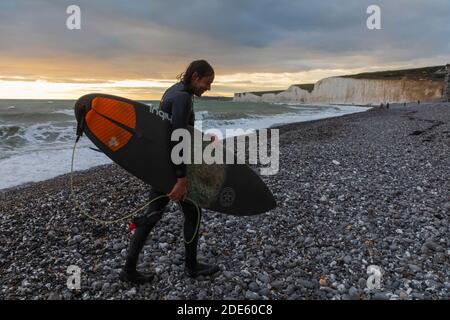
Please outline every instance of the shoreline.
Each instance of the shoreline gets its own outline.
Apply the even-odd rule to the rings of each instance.
[[[392,104],[389,110],[374,108],[364,112],[323,119],[277,126],[280,130],[280,172],[274,176],[262,176],[277,200],[277,207],[266,214],[242,218],[205,210],[200,230],[199,251],[200,260],[217,264],[221,270],[215,277],[191,279],[184,276],[183,215],[176,206],[170,205],[148,239],[138,268],[155,272],[155,281],[140,287],[118,281],[118,275],[125,260],[129,238],[125,222],[106,226],[87,220],[74,205],[68,191],[69,173],[4,193],[0,206],[1,241],[4,250],[0,252],[0,271],[2,275],[1,299],[63,299],[67,300],[114,299],[264,299],[399,300],[450,299],[450,204],[448,196],[450,183],[450,102],[404,106]],[[80,202],[92,215],[102,219],[119,218],[146,203],[148,188],[144,183],[112,164],[79,171],[74,175],[75,191]],[[78,265],[82,271],[82,288],[78,292],[66,289],[67,269],[71,265]],[[372,265],[379,266],[384,271],[380,290],[367,289],[367,268]]]
[[[69,172],[45,180],[25,182],[25,183],[1,189],[0,190],[0,200],[4,194],[19,189],[19,190],[25,188],[32,187],[37,184],[46,182],[63,177],[70,177],[70,172]],[[265,129],[281,129],[286,126],[320,121],[332,118],[338,118],[360,113],[362,112],[356,112],[348,114],[340,115],[324,118],[312,120],[303,121],[288,123],[277,125],[271,126]],[[110,164],[106,164],[98,165],[82,170],[78,170],[74,171],[74,177],[78,173],[86,172],[91,170],[95,170],[95,168],[100,168],[106,166],[114,166],[114,162]],[[363,112],[367,112],[374,108],[373,107],[363,106],[362,105],[358,107],[364,107],[369,109]],[[255,129],[255,133],[256,132],[261,129]]]

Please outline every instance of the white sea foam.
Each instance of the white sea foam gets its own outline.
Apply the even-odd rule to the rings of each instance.
[[[207,111],[199,111],[195,112],[195,115],[196,121],[200,120],[204,120],[208,118],[209,116],[209,112]]]
[[[7,188],[29,182],[34,182],[52,178],[56,176],[70,172],[70,165],[72,149],[75,137],[75,119],[71,120],[54,122],[37,123],[26,126],[18,124],[7,124],[17,126],[21,129],[8,137],[16,137],[10,140],[4,139],[0,145],[0,163],[0,189]],[[219,129],[225,134],[225,129],[256,129],[267,128],[282,124],[320,119],[352,113],[365,111],[367,108],[351,106],[332,106],[320,107],[295,104],[290,105],[292,112],[282,112],[268,115],[264,115],[251,112],[241,113],[239,108],[230,112],[219,113],[205,110],[196,112],[196,127],[202,120],[202,130],[213,128]],[[75,161],[75,170],[83,170],[98,165],[106,164],[112,161],[102,153],[98,153],[88,148],[93,146],[88,138],[83,137],[79,144]],[[73,109],[61,109],[53,112],[73,116]],[[21,139],[18,146],[17,138]]]
[[[0,160],[0,175],[2,178],[0,181],[0,189],[6,188],[30,182],[35,182],[53,178],[53,177],[70,172],[71,159],[72,151],[71,147],[66,146],[65,148],[47,149],[33,152],[32,154],[27,153],[13,156]],[[111,160],[101,153],[92,150],[85,146],[77,149],[74,170],[84,170],[99,165],[111,163]]]
[[[26,128],[22,135],[30,145],[29,147],[40,147],[44,144],[52,144],[60,142],[64,142],[73,139],[75,131],[75,128],[70,126],[64,125],[59,126],[55,124],[49,123],[38,123],[30,126]]]
[[[59,114],[63,114],[71,116],[74,116],[74,110],[72,109],[67,110],[67,109],[65,110],[58,110],[51,112],[54,113]]]

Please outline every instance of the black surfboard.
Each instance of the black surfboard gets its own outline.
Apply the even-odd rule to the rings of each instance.
[[[78,129],[86,134],[93,143],[104,153],[121,167],[158,190],[168,194],[176,182],[176,178],[170,158],[170,120],[168,114],[142,103],[117,96],[102,94],[89,94],[80,98],[75,105],[75,114],[78,124]],[[275,200],[269,189],[257,174],[248,166],[244,164],[238,164],[236,160],[233,164],[207,164],[203,162],[199,164],[187,164],[188,197],[201,207],[226,214],[242,216],[254,215],[266,212],[277,206]],[[196,129],[189,127],[189,131],[193,134]]]

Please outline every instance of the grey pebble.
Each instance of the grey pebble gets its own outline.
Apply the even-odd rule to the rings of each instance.
[[[273,287],[273,288],[278,290],[282,288],[284,285],[284,281],[278,280],[276,281],[275,281],[271,283],[271,287]]]
[[[422,269],[418,266],[414,264],[409,264],[408,266],[411,271],[416,272],[420,272]]]
[[[346,264],[350,264],[352,260],[352,257],[348,255],[346,255],[343,259],[343,260]]]
[[[47,299],[48,300],[61,300],[61,297],[56,293],[50,293]]]
[[[268,283],[270,280],[269,276],[265,274],[258,274],[258,276],[257,276],[260,281],[264,283]]]
[[[254,292],[258,292],[260,289],[259,285],[255,282],[251,282],[248,287],[248,289]]]
[[[373,300],[389,300],[389,298],[385,292],[378,292],[380,293],[375,293],[372,297]]]
[[[250,291],[246,291],[245,295],[245,299],[251,300],[255,300],[260,299],[260,297],[258,293],[253,292],[249,290]]]

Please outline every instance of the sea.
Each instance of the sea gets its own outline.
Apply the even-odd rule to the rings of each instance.
[[[75,100],[35,100],[1,99],[0,104],[0,190],[17,186],[31,182],[35,182],[49,179],[70,172],[72,151],[76,136],[76,122],[74,114],[74,108]],[[350,105],[310,105],[290,103],[262,103],[204,100],[198,100],[193,104],[196,117],[196,127],[204,130],[213,128],[218,129],[225,133],[225,129],[234,129],[255,130],[290,123],[307,121],[366,111],[368,108]],[[90,149],[95,147],[86,136],[83,136],[77,146],[74,170],[84,170],[95,166],[112,163],[104,154]],[[159,106],[159,101],[140,101],[146,104],[155,106]]]

